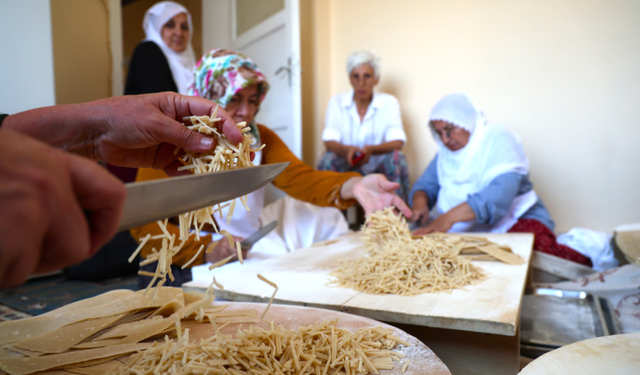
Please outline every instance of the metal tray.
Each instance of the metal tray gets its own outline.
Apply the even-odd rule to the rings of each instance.
[[[586,292],[541,288],[537,288],[530,294],[524,295],[521,312],[521,354],[526,356],[535,358],[549,351],[565,345],[591,338],[617,334],[621,331],[611,304],[605,299]]]

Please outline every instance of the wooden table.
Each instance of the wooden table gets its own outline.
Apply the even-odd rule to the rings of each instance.
[[[481,235],[492,241],[508,245],[527,262],[522,266],[512,266],[497,262],[478,261],[473,263],[486,270],[490,277],[483,282],[448,294],[424,294],[410,297],[390,295],[370,295],[352,290],[327,286],[328,274],[335,266],[339,259],[348,258],[355,259],[365,251],[357,233],[353,233],[331,241],[318,244],[275,258],[222,270],[216,274],[216,279],[226,289],[216,291],[216,295],[228,300],[258,302],[268,301],[273,292],[273,288],[255,277],[259,273],[279,285],[275,303],[310,306],[337,310],[391,323],[419,339],[431,348],[447,365],[453,374],[514,374],[518,373],[519,353],[519,313],[532,251],[533,235],[525,234]],[[184,285],[185,289],[193,289],[201,291],[209,286],[210,280],[196,280]]]

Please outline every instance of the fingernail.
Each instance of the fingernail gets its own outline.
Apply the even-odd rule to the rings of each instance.
[[[209,137],[203,137],[201,141],[201,146],[205,147],[206,148],[210,148],[213,143],[213,138]]]

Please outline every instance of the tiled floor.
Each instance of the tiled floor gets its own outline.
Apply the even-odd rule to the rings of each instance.
[[[16,310],[10,307],[4,305],[0,305],[0,322],[7,321],[17,320],[27,318],[33,316],[30,314],[28,314],[21,311]]]
[[[0,311],[0,319],[13,320],[26,316],[39,315],[76,301],[94,296],[115,289],[126,289],[137,290],[137,275],[100,282],[92,282],[73,280],[67,280],[64,275],[58,275],[43,278],[30,280],[26,283],[14,288],[0,290]]]

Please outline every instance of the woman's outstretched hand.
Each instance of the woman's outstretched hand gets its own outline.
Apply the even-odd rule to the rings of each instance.
[[[341,188],[341,197],[344,199],[356,199],[364,209],[366,216],[380,210],[389,207],[394,207],[408,218],[411,218],[412,214],[409,208],[400,197],[395,194],[395,190],[401,186],[397,183],[388,181],[384,175],[380,174],[370,174],[364,177],[354,177],[346,181]]]

